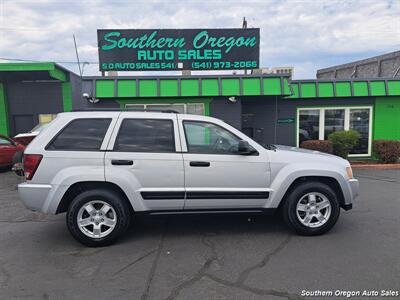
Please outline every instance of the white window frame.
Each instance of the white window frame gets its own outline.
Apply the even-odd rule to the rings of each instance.
[[[128,108],[138,106],[143,106],[145,110],[149,106],[161,105],[178,106],[176,105],[182,106],[184,107],[184,111],[185,115],[187,112],[187,105],[202,105],[203,109],[203,116],[205,112],[205,108],[204,103],[152,103],[142,104],[137,103],[133,104],[125,104],[125,108]]]
[[[371,156],[372,142],[372,128],[373,110],[373,106],[331,106],[327,106],[325,107],[305,107],[297,108],[296,129],[296,146],[299,147],[299,129],[300,111],[309,110],[315,110],[319,111],[319,140],[324,140],[325,136],[324,137],[325,132],[324,128],[325,122],[325,110],[334,109],[344,109],[345,113],[344,120],[344,130],[346,131],[350,129],[350,109],[369,109],[369,118],[368,153],[364,154],[349,154],[349,157],[366,157]]]

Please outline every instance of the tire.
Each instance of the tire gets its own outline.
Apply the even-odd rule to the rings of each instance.
[[[72,236],[79,242],[90,247],[100,247],[109,245],[115,242],[121,236],[125,233],[129,226],[131,218],[131,213],[128,202],[117,193],[113,191],[104,189],[98,189],[85,191],[75,197],[67,209],[66,220],[67,226]],[[78,224],[78,217],[81,221],[83,227]]]
[[[283,205],[283,217],[286,224],[298,234],[307,236],[320,235],[326,233],[334,226],[338,219],[340,214],[340,207],[337,195],[328,185],[320,182],[306,182],[296,186],[296,187],[291,191]],[[329,201],[329,207],[327,202],[325,201]]]

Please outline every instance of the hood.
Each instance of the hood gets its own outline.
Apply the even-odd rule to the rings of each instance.
[[[290,163],[299,162],[305,162],[303,163],[312,162],[319,162],[345,166],[343,167],[349,166],[349,162],[346,160],[338,156],[326,153],[300,148],[282,145],[276,145],[276,149],[274,157],[279,161],[285,162],[292,162]]]
[[[314,150],[312,150],[301,148],[291,146],[283,145],[275,145],[277,150],[282,150],[286,151],[302,153],[313,154],[321,155],[326,156],[339,158],[339,157],[332,154],[322,152]]]

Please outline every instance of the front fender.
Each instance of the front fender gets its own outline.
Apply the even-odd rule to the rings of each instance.
[[[327,177],[335,179],[339,184],[342,190],[345,199],[351,198],[351,193],[346,182],[345,174],[341,169],[337,167],[333,167],[332,164],[325,164],[317,163],[319,164],[305,163],[291,163],[282,168],[276,175],[273,180],[271,184],[272,193],[267,205],[271,208],[277,208],[282,200],[286,192],[295,180],[302,177],[308,176],[323,177]]]

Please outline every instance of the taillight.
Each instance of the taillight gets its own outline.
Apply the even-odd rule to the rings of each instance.
[[[25,177],[27,180],[31,180],[33,177],[39,165],[42,158],[42,155],[34,154],[24,154],[23,159],[23,166]]]

